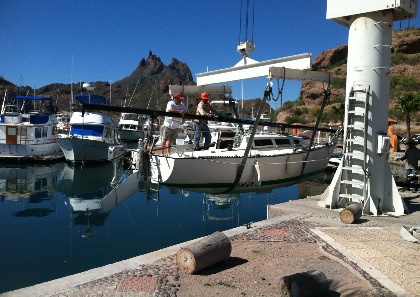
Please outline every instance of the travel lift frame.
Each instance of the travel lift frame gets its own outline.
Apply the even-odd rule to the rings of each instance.
[[[347,69],[343,156],[330,185],[321,196],[320,206],[334,209],[343,208],[352,203],[360,203],[363,208],[363,214],[378,216],[383,215],[404,216],[404,205],[391,172],[388,161],[390,140],[387,134],[388,124],[388,114],[390,90],[391,54],[393,21],[414,18],[417,14],[417,0],[355,0],[351,1],[333,0],[327,0],[327,18],[349,27]]]

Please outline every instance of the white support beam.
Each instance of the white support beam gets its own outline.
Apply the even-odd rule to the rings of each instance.
[[[198,86],[229,82],[262,77],[267,77],[269,72],[269,68],[274,66],[281,67],[288,67],[296,69],[310,69],[311,59],[311,54],[307,53],[303,54],[259,62],[252,60],[252,63],[241,63],[245,65],[238,66],[241,62],[234,67],[197,74],[197,84]]]
[[[301,80],[299,81],[308,80],[312,81],[331,82],[331,74],[326,72],[313,71],[307,70],[296,69],[292,69],[284,67],[269,67],[269,79],[273,78],[291,80]]]
[[[409,19],[417,16],[417,12],[418,0],[368,0],[370,1],[362,0],[354,0],[350,1],[336,0],[327,0],[327,11],[326,18],[331,19],[343,25],[348,26],[350,25],[349,21],[350,17],[361,14],[388,10],[392,10],[393,14],[393,21]]]
[[[207,92],[209,94],[231,94],[232,92],[232,87],[230,86],[192,86],[174,85],[170,85],[169,88],[169,94],[171,95],[179,92],[185,94],[183,95],[190,94],[199,94],[203,92]]]

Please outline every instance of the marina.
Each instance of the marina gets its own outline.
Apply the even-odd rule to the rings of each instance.
[[[46,179],[57,174],[56,187],[65,192],[51,191],[41,199],[38,193],[19,198],[14,190],[7,195],[3,187],[0,206],[3,242],[0,248],[1,261],[5,265],[1,272],[0,287],[5,296],[71,296],[75,294],[99,296],[105,292],[129,292],[133,294],[152,294],[144,285],[135,283],[139,280],[145,281],[156,277],[160,281],[151,287],[154,297],[179,291],[179,296],[206,288],[207,293],[232,294],[231,287],[206,287],[205,283],[213,282],[227,273],[238,273],[236,279],[228,282],[248,292],[278,288],[275,284],[269,286],[264,282],[258,282],[249,289],[244,289],[250,274],[242,271],[245,267],[255,265],[250,255],[246,256],[249,262],[240,264],[232,262],[239,256],[243,257],[241,244],[248,243],[255,249],[258,241],[258,250],[272,253],[270,246],[287,246],[282,248],[286,254],[288,241],[293,247],[289,262],[283,262],[275,272],[276,276],[312,265],[307,252],[319,249],[310,242],[333,245],[327,252],[332,260],[340,257],[340,261],[332,263],[335,273],[343,261],[355,269],[365,269],[373,278],[360,272],[370,285],[360,284],[360,276],[354,280],[355,287],[342,287],[335,290],[355,290],[359,293],[374,287],[378,294],[373,296],[416,296],[416,287],[407,286],[406,281],[413,282],[416,278],[411,269],[416,269],[416,262],[404,268],[393,268],[394,274],[386,264],[392,258],[394,262],[405,263],[411,254],[401,253],[396,257],[394,249],[403,247],[407,252],[414,253],[418,245],[403,240],[398,233],[402,225],[411,225],[416,222],[419,214],[417,194],[401,190],[401,194],[407,202],[409,213],[401,218],[366,216],[354,226],[346,226],[338,220],[338,213],[317,205],[320,195],[330,184],[333,172],[318,176],[311,181],[306,181],[293,186],[280,188],[264,194],[213,195],[183,191],[162,187],[159,197],[149,195],[142,189],[106,214],[93,208],[91,212],[73,206],[70,200],[77,197],[93,201],[110,185],[93,181],[91,186],[83,182],[85,174],[78,169],[69,168],[67,164],[57,163],[58,168],[47,174],[44,168],[41,176]],[[174,268],[173,255],[186,243],[221,230],[233,239],[233,254],[227,267],[212,273],[199,276],[181,274]],[[366,246],[370,250],[355,250],[347,239],[356,233],[360,241],[358,246]],[[343,285],[355,272],[344,271],[330,278],[341,280]],[[112,166],[86,168],[86,174],[104,172]],[[369,255],[381,250],[385,258],[379,264]],[[403,169],[402,164],[391,166],[393,174],[402,175]],[[261,235],[270,231],[284,233],[281,237]],[[292,264],[296,256],[306,261],[304,266],[299,262]],[[33,168],[28,170],[29,185],[34,172]],[[131,283],[131,289],[124,291],[123,284]],[[4,179],[6,173],[2,172],[2,184],[8,184]],[[317,269],[328,269],[319,262]],[[192,285],[191,280],[199,283],[199,287]],[[312,229],[318,225],[331,227]],[[268,280],[275,276],[265,273]],[[112,176],[108,174],[104,179],[110,180]],[[271,260],[277,263],[281,256]],[[396,275],[404,276],[403,280]],[[25,213],[24,209],[32,210]]]
[[[249,58],[255,47],[253,39],[240,40],[237,46],[241,59],[235,66],[198,73],[194,82],[188,68],[183,75],[152,83],[177,103],[189,96],[203,100],[195,112],[186,109],[135,108],[130,104],[111,104],[112,89],[109,81],[109,100],[101,95],[77,95],[78,106],[73,105],[73,82],[71,86],[72,113],[67,127],[57,126],[56,109],[23,111],[19,106],[6,105],[5,94],[0,121],[0,131],[4,139],[0,157],[14,156],[17,161],[32,159],[53,160],[51,149],[46,153],[34,146],[28,148],[16,145],[28,137],[45,146],[38,138],[47,138],[62,150],[65,161],[38,164],[26,163],[6,163],[0,167],[0,263],[0,296],[112,296],[116,295],[163,296],[277,296],[301,296],[301,292],[317,291],[326,288],[324,296],[418,296],[420,292],[418,255],[420,239],[418,181],[420,154],[408,149],[416,149],[414,141],[407,141],[406,152],[391,152],[391,137],[388,133],[391,101],[392,37],[394,22],[414,18],[417,14],[417,1],[397,1],[390,6],[379,0],[345,3],[340,0],[327,0],[326,18],[348,28],[348,43],[340,63],[347,68],[345,76],[325,66],[314,66],[310,52],[262,61]],[[277,114],[265,113],[270,101],[283,100],[283,87],[286,80],[308,82],[314,91],[311,100],[318,108],[302,112],[302,117],[311,113],[310,127],[299,123],[300,117],[288,118],[291,123],[281,123]],[[266,80],[260,86],[261,102],[251,120],[240,119],[230,83],[249,79]],[[341,124],[333,128],[334,122],[323,118],[326,105],[339,98],[343,102]],[[202,108],[209,101],[209,94],[232,106],[235,111],[221,114]],[[136,70],[137,84],[150,85],[142,71],[154,56],[149,50],[149,58],[140,62]],[[190,261],[200,266],[200,272],[188,273],[180,267]],[[338,77],[344,93],[330,98]],[[298,280],[311,274],[322,276],[315,283]],[[164,117],[172,122],[162,133],[158,124]],[[114,86],[121,91],[129,87],[121,79]],[[222,242],[208,240],[216,233],[226,239]],[[179,62],[174,57],[170,67],[155,67],[174,70]],[[406,135],[410,136],[410,115],[408,111]],[[14,96],[12,100],[29,100],[29,96]],[[184,126],[172,125],[174,117]],[[189,256],[179,256],[181,250],[190,252]],[[88,83],[82,85],[87,91],[93,90]],[[132,141],[130,148],[120,140]],[[34,95],[31,101],[45,100]],[[147,74],[158,72],[147,68]],[[206,134],[200,141],[198,135]]]
[[[0,246],[0,259],[3,268],[0,273],[0,293],[22,288],[116,262],[210,234],[216,231],[226,230],[265,219],[267,214],[267,206],[305,197],[311,194],[319,194],[325,189],[329,180],[330,173],[318,175],[313,180],[259,194],[249,193],[220,196],[162,187],[156,192],[149,193],[140,187],[133,195],[108,212],[102,211],[98,202],[112,188],[110,184],[113,178],[113,167],[111,163],[93,166],[73,167],[63,162],[48,166],[20,166],[12,165],[1,168],[0,183],[1,187],[0,206],[0,219],[2,242]]]

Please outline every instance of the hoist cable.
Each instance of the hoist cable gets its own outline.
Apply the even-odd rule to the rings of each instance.
[[[246,13],[246,26],[245,41],[249,40],[248,39],[248,24],[249,8],[249,0],[247,0]]]
[[[239,38],[238,45],[241,41],[241,37],[242,23],[242,0],[240,0],[240,19]]]
[[[254,41],[254,32],[255,16],[255,0],[253,2],[253,15],[252,19],[253,17],[252,22],[252,37],[251,41]]]

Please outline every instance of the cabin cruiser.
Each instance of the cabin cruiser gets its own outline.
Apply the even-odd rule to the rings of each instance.
[[[96,111],[90,111],[83,113],[80,111],[74,111],[70,120],[70,131],[68,137],[62,137],[57,139],[57,141],[63,151],[66,161],[71,163],[88,162],[103,162],[112,161],[113,157],[110,159],[108,155],[110,147],[118,149],[122,155],[126,149],[118,140],[118,127],[113,122],[111,117],[104,113]],[[95,95],[78,95],[74,98],[81,102],[94,102],[100,104],[107,104],[106,97]]]
[[[1,108],[0,121],[0,161],[50,161],[63,159],[64,156],[56,139],[58,135],[56,126],[58,122],[56,114],[56,104],[55,100],[51,98],[31,96],[17,96],[12,98],[8,104],[5,97]]]

